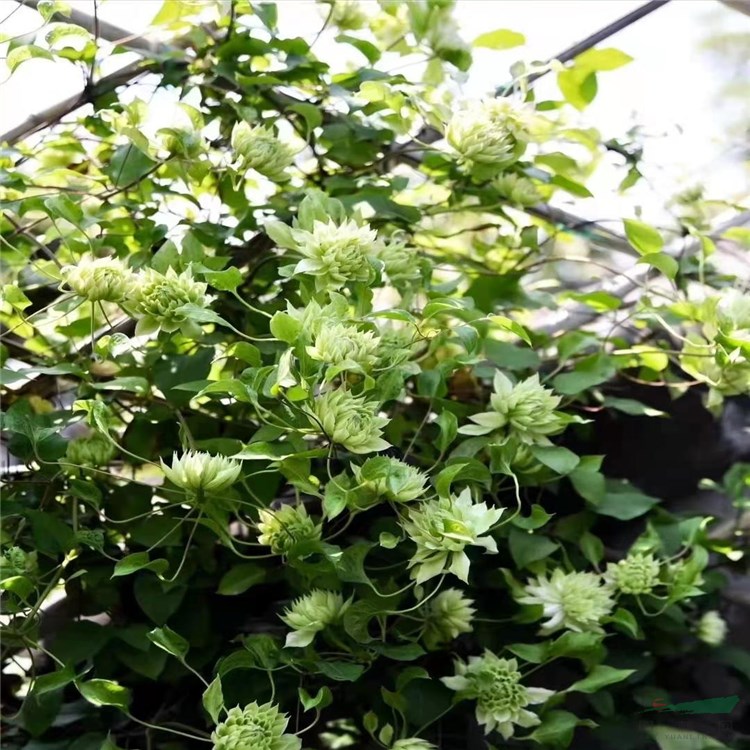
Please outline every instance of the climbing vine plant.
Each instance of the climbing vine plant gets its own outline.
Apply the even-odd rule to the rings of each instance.
[[[667,741],[659,723],[632,728],[632,718],[659,695],[659,664],[677,649],[746,667],[748,656],[722,644],[727,626],[717,610],[723,579],[716,567],[740,564],[739,538],[714,536],[710,518],[672,514],[655,495],[607,472],[594,439],[597,416],[665,420],[670,416],[627,393],[628,384],[646,384],[676,400],[695,388],[715,415],[750,385],[750,298],[720,263],[720,242],[748,243],[745,229],[712,235],[701,195],[681,196],[668,228],[625,216],[618,253],[598,250],[591,227],[562,224],[546,203],[560,196],[590,197],[586,183],[611,143],[579,115],[596,93],[597,78],[631,60],[616,48],[592,48],[568,64],[517,62],[495,96],[465,102],[455,83],[470,68],[472,47],[459,36],[451,0],[320,3],[320,30],[359,60],[347,69],[317,57],[318,29],[294,39],[279,34],[275,4],[168,1],[153,23],[175,40],[145,58],[132,84],[107,89],[100,63],[123,52],[66,19],[66,3],[41,0],[38,38],[11,41],[6,61],[11,74],[34,58],[79,67],[89,80],[79,109],[2,150],[2,351],[8,473],[3,491],[2,553],[4,732],[8,748],[185,748],[212,745],[218,750],[376,747],[397,750],[479,747],[565,748],[592,734],[615,748],[629,736]],[[523,51],[521,34],[497,29],[474,40],[477,47]],[[720,483],[741,509],[748,468],[739,464]],[[627,152],[620,191],[640,180],[640,156]],[[558,80],[557,98],[539,100],[532,84],[542,74]],[[633,283],[628,288],[589,286],[591,271]],[[613,525],[635,530],[623,546],[607,537]]]

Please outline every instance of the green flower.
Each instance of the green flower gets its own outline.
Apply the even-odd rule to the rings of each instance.
[[[467,425],[459,429],[460,434],[475,435],[483,435],[501,431],[507,435],[513,434],[524,444],[551,445],[547,436],[560,433],[573,418],[555,411],[562,399],[540,384],[538,374],[531,377],[515,385],[505,376],[497,370],[494,379],[494,392],[490,399],[490,403],[494,411],[477,414],[469,417],[476,425]]]
[[[459,589],[448,588],[429,601],[423,608],[425,622],[424,639],[429,648],[437,648],[439,644],[451,641],[463,633],[468,633],[472,631],[472,621],[476,611],[473,606],[474,602],[466,597]]]
[[[120,260],[108,257],[94,258],[90,255],[84,255],[76,266],[65,266],[61,271],[64,284],[79,296],[91,301],[122,302],[132,293],[135,277],[131,270]]]
[[[313,412],[327,437],[333,442],[340,444],[353,453],[361,454],[382,451],[391,445],[381,438],[383,427],[389,422],[388,418],[376,416],[377,404],[366,401],[365,397],[356,397],[349,391],[342,389],[326,392],[326,393],[315,400]]]
[[[324,0],[324,3],[332,6],[331,10],[330,23],[337,27],[343,31],[348,31],[361,29],[368,22],[368,16],[360,2],[356,0]]]
[[[296,249],[303,257],[294,267],[293,274],[314,276],[317,291],[334,291],[340,289],[350,282],[367,282],[374,278],[374,270],[369,257],[376,254],[377,233],[366,224],[361,226],[353,220],[344,220],[339,224],[332,220],[326,222],[315,220],[311,231],[299,228],[292,229],[291,233]]]
[[[385,273],[392,284],[397,287],[421,277],[421,270],[417,253],[415,249],[407,247],[405,242],[395,239],[380,244],[377,250],[376,256],[383,264]]]
[[[315,337],[313,346],[306,347],[306,351],[312,359],[321,361],[331,365],[358,366],[365,370],[369,370],[376,364],[379,339],[372,331],[361,331],[355,326],[338,323],[332,323],[322,326]]]
[[[11,546],[3,552],[0,558],[0,574],[3,577],[18,576],[33,573],[37,570],[37,554],[35,550],[29,553],[17,546]]]
[[[94,434],[88,437],[76,438],[68,443],[66,449],[66,460],[77,466],[96,467],[104,466],[110,463],[116,452],[116,449],[111,440],[100,434]]]
[[[176,486],[194,493],[203,492],[213,494],[219,493],[229,488],[237,479],[241,470],[241,464],[236,460],[222,456],[213,456],[205,452],[188,451],[179,458],[176,451],[173,456],[171,467],[161,461],[161,466],[167,478]]]
[[[285,733],[289,722],[287,715],[280,712],[278,707],[269,702],[262,705],[254,702],[241,709],[237,707],[229,709],[225,720],[218,724],[211,737],[214,744],[214,750],[301,750],[301,740],[296,736]]]
[[[367,459],[362,466],[352,465],[352,470],[359,485],[356,493],[362,493],[368,498],[378,499],[382,497],[393,502],[403,503],[412,501],[422,496],[426,491],[427,475],[415,468],[396,458],[379,456]]]
[[[451,573],[467,583],[469,570],[469,559],[464,550],[468,545],[483,546],[487,552],[497,553],[496,541],[489,535],[483,536],[501,517],[504,509],[490,508],[484,503],[472,503],[471,491],[467,488],[458,496],[427,501],[409,510],[409,519],[402,522],[405,533],[417,544],[417,549],[410,562],[411,574],[418,584],[444,573]]]
[[[727,625],[725,621],[717,611],[712,610],[704,613],[697,625],[696,633],[698,638],[705,643],[710,646],[716,647],[722,644],[726,636],[727,630]]]
[[[558,567],[549,578],[543,574],[524,587],[526,595],[517,599],[520,604],[538,605],[543,608],[543,617],[549,618],[543,623],[541,633],[548,634],[564,628],[577,632],[602,632],[601,620],[610,613],[614,605],[610,588],[602,583],[601,577],[595,573],[581,572],[566,573]]]
[[[523,176],[512,173],[508,173],[499,176],[495,181],[495,187],[499,194],[511,203],[521,206],[531,206],[540,202],[542,198],[533,180]]]
[[[252,126],[245,122],[238,122],[233,128],[231,136],[231,145],[233,150],[241,159],[245,168],[253,169],[274,181],[282,181],[288,179],[285,171],[293,162],[295,154],[291,147],[279,140],[272,129],[260,124]]]
[[[524,123],[524,114],[506,99],[494,99],[473,105],[455,114],[448,125],[446,132],[447,141],[458,153],[461,160],[470,164],[490,166],[496,170],[505,169],[518,160],[525,151],[528,139]]]
[[[437,750],[436,746],[425,740],[418,738],[408,738],[404,739],[398,740],[391,746],[391,750]]]
[[[451,689],[457,691],[459,698],[476,700],[476,717],[479,724],[485,726],[485,735],[496,729],[506,741],[514,735],[514,724],[526,728],[540,724],[539,717],[527,709],[527,705],[543,703],[553,695],[555,691],[539,688],[530,688],[521,684],[521,674],[516,659],[501,659],[487,649],[482,656],[470,657],[467,664],[459,660],[455,662],[456,676],[441,678],[442,682]]]
[[[159,329],[170,333],[180,328],[185,335],[199,335],[200,327],[190,319],[189,315],[179,310],[183,305],[191,304],[204,308],[208,307],[210,299],[206,294],[207,285],[195,280],[189,270],[178,274],[170,267],[164,275],[152,269],[148,269],[139,275],[134,296],[134,306],[136,313],[140,318],[136,327],[136,335],[148,334]]]
[[[270,547],[275,554],[290,556],[301,550],[314,547],[321,537],[321,527],[310,518],[304,505],[293,505],[285,504],[280,509],[275,511],[264,509],[259,510],[260,520],[258,524],[259,535],[258,539],[259,543]]]
[[[605,575],[605,580],[625,594],[639,595],[650,593],[659,582],[660,564],[651,554],[635,553],[616,563],[608,563]]]
[[[348,606],[348,602],[344,603],[341,593],[316,589],[310,593],[301,597],[294,601],[281,618],[293,631],[286,636],[285,647],[304,647],[310,644],[317,633],[329,625],[337,622]]]

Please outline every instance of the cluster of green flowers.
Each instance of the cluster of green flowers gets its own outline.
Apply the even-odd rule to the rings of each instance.
[[[280,182],[289,178],[285,171],[294,161],[295,153],[290,146],[279,139],[270,127],[260,124],[252,126],[248,122],[240,121],[234,127],[231,134],[231,146],[241,166],[245,169],[253,169],[273,181]]]
[[[161,461],[162,470],[169,481],[176,486],[200,498],[218,494],[226,490],[236,482],[241,472],[241,464],[236,460],[222,456],[213,456],[205,452],[189,451],[180,456],[175,451],[170,467]]]
[[[261,705],[254,702],[242,708],[235,707],[228,710],[226,718],[217,725],[211,737],[215,750],[246,750],[251,747],[255,750],[301,750],[301,740],[294,735],[286,733],[289,720],[288,716],[280,712],[277,706],[269,702]]]
[[[317,633],[329,626],[338,622],[341,617],[348,607],[349,602],[345,602],[342,595],[337,592],[316,589],[294,601],[281,618],[292,630],[287,636],[285,646],[290,647],[303,647],[311,644]]]
[[[183,308],[187,304],[207,309],[211,300],[207,293],[207,285],[196,280],[189,269],[179,273],[170,268],[163,274],[149,268],[135,273],[117,258],[105,257],[95,259],[85,256],[74,266],[67,266],[62,269],[63,284],[78,296],[91,302],[109,302],[119,304],[121,308],[137,319],[136,335],[146,335],[160,329],[167,332],[179,330],[186,336],[200,335],[200,328]]]

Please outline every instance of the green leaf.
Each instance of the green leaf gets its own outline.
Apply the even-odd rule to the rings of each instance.
[[[578,717],[567,711],[556,710],[546,713],[540,725],[529,735],[530,739],[543,745],[555,748],[567,748],[571,743],[574,731],[579,722]]]
[[[255,563],[242,563],[234,566],[224,574],[219,583],[217,594],[228,596],[235,596],[243,593],[255,585],[264,581],[266,577],[266,571]]]
[[[517,566],[522,569],[533,562],[546,558],[558,549],[558,544],[545,536],[512,528],[509,535],[509,545],[511,554]]]
[[[147,634],[148,639],[158,647],[175,657],[180,661],[184,661],[189,649],[189,642],[177,633],[166,626],[154,629]]]
[[[313,697],[303,688],[299,688],[298,693],[300,702],[306,712],[316,708],[322,709],[330,705],[333,701],[333,697],[330,688],[322,686]]]
[[[63,194],[60,194],[44,200],[44,205],[51,215],[64,219],[77,226],[83,222],[84,216],[82,209],[67,196]]]
[[[610,617],[606,618],[606,622],[610,622],[634,639],[639,639],[643,637],[642,632],[634,615],[629,611],[619,607]]]
[[[623,681],[637,670],[631,669],[619,669],[603,664],[594,667],[590,674],[586,677],[574,683],[568,688],[566,692],[596,693],[604,687]]]
[[[560,475],[565,475],[569,474],[578,466],[580,459],[577,455],[568,449],[560,446],[544,446],[534,445],[531,449],[532,454],[542,463],[547,466]]]
[[[609,407],[627,414],[640,416],[659,417],[667,416],[665,412],[649,407],[637,400],[606,396],[603,401],[604,406]]]
[[[64,667],[63,669],[37,677],[33,684],[32,689],[36,695],[40,695],[57,690],[75,681],[76,676],[73,670],[69,667]]]
[[[72,11],[70,5],[62,0],[39,0],[36,8],[46,23],[56,14],[67,16],[70,16]]]
[[[575,65],[580,68],[584,68],[595,71],[611,71],[626,65],[634,59],[620,50],[615,48],[593,48],[582,53],[575,58]]]
[[[127,713],[131,697],[130,692],[127,688],[120,686],[117,682],[101,679],[95,679],[82,683],[77,681],[76,685],[82,696],[89,702],[97,706],[114,706]]]
[[[595,504],[594,509],[598,514],[610,516],[622,520],[629,520],[641,516],[659,503],[659,499],[642,493],[627,485],[623,486],[615,484],[610,484],[604,497],[599,503]]]
[[[243,276],[237,267],[231,267],[221,271],[216,271],[206,270],[202,272],[204,279],[214,288],[221,291],[234,291],[243,282]]]
[[[348,682],[355,682],[364,673],[364,665],[341,661],[317,661],[317,669],[326,676],[335,681]]]
[[[679,270],[679,264],[677,260],[665,253],[658,252],[645,254],[636,262],[641,263],[645,263],[660,271],[670,279],[674,280]]]
[[[150,562],[148,552],[140,552],[131,554],[120,560],[116,563],[111,578],[129,575],[141,570],[150,570],[155,572],[159,575],[163,574],[168,568],[168,562],[164,559],[157,559]]]
[[[55,61],[54,57],[48,50],[36,45],[25,45],[12,49],[7,55],[6,60],[6,64],[11,74],[23,63],[31,59],[38,58]]]
[[[514,334],[520,338],[530,346],[532,346],[532,342],[528,333],[524,327],[518,323],[504,316],[498,315],[492,315],[488,317],[492,322],[501,328]]]
[[[458,425],[458,419],[451,411],[443,410],[435,421],[440,431],[439,437],[437,443],[438,449],[442,452],[446,451],[457,435]]]
[[[221,680],[218,674],[204,692],[202,698],[202,704],[214,723],[217,724],[224,709],[224,704]]]
[[[626,218],[623,222],[627,238],[631,245],[642,255],[657,254],[663,249],[664,243],[662,238],[658,231],[651,226],[640,221]]]
[[[575,196],[584,198],[593,197],[593,194],[582,184],[563,175],[557,174],[551,178],[550,183],[555,185],[561,188],[567,192]]]
[[[137,182],[152,170],[158,164],[135,146],[131,144],[119,147],[103,171],[109,176],[115,188],[122,188]]]
[[[483,33],[473,41],[472,46],[497,50],[504,50],[524,45],[527,41],[523,34],[507,29],[497,29],[497,30]]]

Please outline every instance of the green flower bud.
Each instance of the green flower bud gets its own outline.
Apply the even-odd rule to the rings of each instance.
[[[76,438],[68,442],[66,449],[66,459],[75,466],[97,467],[108,465],[117,451],[111,440],[100,434],[94,434],[88,437]]]
[[[697,629],[696,633],[698,638],[709,646],[715,647],[721,645],[725,639],[727,631],[727,625],[725,621],[717,611],[713,610],[705,612],[697,624]]]
[[[171,467],[161,461],[162,470],[168,479],[176,486],[193,493],[203,492],[213,494],[219,493],[229,488],[237,479],[241,470],[241,464],[236,460],[222,456],[213,456],[205,452],[188,451],[178,458],[176,451],[173,455]]]
[[[424,640],[428,647],[435,648],[440,644],[453,640],[461,634],[472,632],[472,621],[476,611],[473,606],[474,602],[464,596],[463,592],[457,589],[450,588],[443,591],[427,603],[423,609],[425,620]]]
[[[608,564],[605,577],[608,582],[625,594],[639,595],[650,593],[659,582],[660,564],[651,554],[636,553],[628,556],[624,559],[614,564]]]
[[[316,589],[310,593],[295,600],[290,608],[286,609],[281,619],[294,630],[287,635],[285,647],[303,647],[309,645],[313,640],[316,634],[329,625],[336,623],[348,607],[340,593]]]
[[[259,543],[270,547],[273,553],[286,556],[294,555],[298,551],[311,550],[321,539],[321,527],[314,522],[308,515],[304,505],[283,505],[280,509],[275,511],[264,509],[259,511],[260,520],[258,524],[259,535],[258,539]]]
[[[65,285],[79,296],[91,301],[121,302],[131,294],[134,283],[134,274],[122,261],[111,257],[94,258],[90,255],[84,255],[76,266],[65,266],[62,270],[62,277]]]
[[[503,508],[490,508],[484,503],[472,503],[471,491],[467,488],[458,496],[427,501],[409,510],[409,518],[401,524],[408,537],[416,543],[417,549],[409,564],[411,575],[419,584],[444,573],[452,573],[467,583],[469,570],[469,559],[464,550],[468,545],[482,546],[488,553],[498,553],[496,541],[489,535],[484,536],[499,520],[503,512]]]
[[[316,291],[334,291],[340,289],[350,282],[366,282],[372,280],[375,272],[368,257],[376,253],[377,234],[366,224],[361,226],[352,220],[344,220],[340,225],[331,220],[327,222],[315,220],[311,231],[295,228],[290,231],[297,250],[304,258],[294,268],[293,275],[308,275],[315,278]]]
[[[178,274],[171,267],[164,275],[152,269],[148,269],[140,275],[134,297],[134,306],[139,319],[136,329],[136,334],[141,335],[161,329],[169,333],[181,328],[186,335],[195,335],[199,329],[180,308],[185,305],[191,304],[204,308],[208,307],[210,299],[206,294],[207,285],[194,279],[192,273],[188,270]]]
[[[285,171],[293,162],[295,154],[291,147],[281,141],[270,128],[262,125],[251,126],[246,122],[238,122],[233,128],[231,136],[231,145],[233,150],[241,159],[246,168],[254,169],[274,181],[282,181],[288,179]]]
[[[388,418],[376,416],[377,404],[366,401],[365,397],[356,397],[349,391],[342,389],[327,392],[315,400],[313,412],[327,436],[332,442],[340,444],[353,453],[361,454],[381,451],[389,447],[389,443],[382,439],[382,428],[389,422]]]
[[[456,672],[455,676],[442,678],[442,682],[451,689],[457,691],[458,697],[476,700],[476,717],[479,724],[484,726],[486,735],[496,729],[506,741],[514,734],[514,724],[526,728],[538,725],[540,721],[538,716],[525,707],[531,704],[545,703],[555,692],[540,688],[530,688],[521,684],[521,674],[516,659],[501,659],[488,650],[481,656],[470,657],[467,664],[457,659],[455,663]]]
[[[614,605],[610,588],[602,583],[601,577],[593,573],[583,572],[566,573],[558,567],[549,578],[542,574],[524,587],[525,596],[518,598],[518,603],[541,606],[547,621],[543,623],[541,633],[548,634],[564,628],[577,632],[602,632],[601,620],[611,612]]]
[[[540,202],[542,198],[533,180],[523,176],[512,173],[508,173],[499,176],[495,181],[494,185],[499,194],[513,204],[521,206],[531,206]]]
[[[415,468],[396,458],[379,456],[367,459],[362,466],[352,465],[352,470],[359,486],[355,494],[363,493],[367,498],[377,499],[382,497],[393,502],[403,503],[412,501],[424,495],[426,491],[427,475]]]
[[[560,433],[573,418],[555,411],[562,399],[540,384],[537,374],[515,385],[498,371],[494,379],[494,392],[489,401],[494,411],[477,414],[469,418],[477,424],[465,426],[459,429],[460,434],[481,435],[500,431],[517,437],[521,443],[529,444],[550,445],[547,436]]]
[[[377,361],[377,352],[379,341],[376,335],[369,331],[361,331],[355,326],[338,323],[331,323],[321,327],[314,339],[314,345],[305,348],[312,359],[324,362],[330,365],[357,365],[366,371],[373,368]]]
[[[214,750],[301,750],[301,740],[293,735],[285,733],[288,725],[288,716],[280,712],[278,707],[269,702],[262,705],[254,702],[241,709],[237,707],[229,709],[225,720],[218,724],[211,737],[214,744]]]
[[[391,747],[391,750],[437,750],[435,745],[425,740],[418,738],[407,738],[396,741]]]
[[[474,164],[491,166],[497,170],[505,169],[520,159],[524,152],[529,138],[525,125],[525,113],[505,99],[493,99],[469,107],[455,114],[448,125],[445,138],[459,155],[460,159],[470,165]]]

